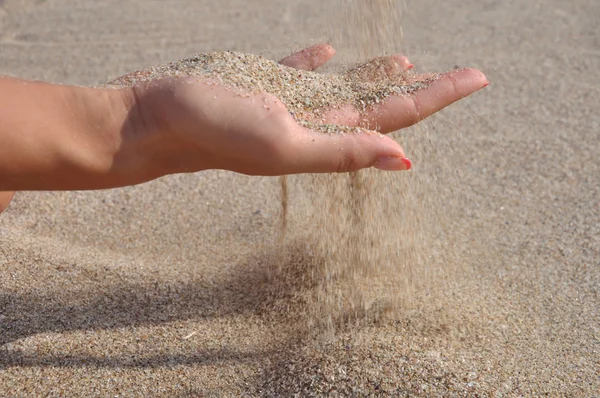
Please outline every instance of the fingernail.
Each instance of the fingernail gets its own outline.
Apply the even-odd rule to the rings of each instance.
[[[390,171],[396,171],[407,170],[411,169],[412,165],[411,161],[407,158],[391,157],[382,157],[377,160],[374,167],[381,170]]]
[[[407,67],[407,69],[411,69],[415,67],[414,66],[413,64],[409,64]]]
[[[489,86],[490,82],[489,84],[489,81],[485,83],[482,88],[484,88],[488,86]]]

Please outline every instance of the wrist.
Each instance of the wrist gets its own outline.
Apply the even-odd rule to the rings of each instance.
[[[105,89],[106,101],[108,108],[104,114],[114,116],[112,126],[105,126],[108,133],[108,138],[105,143],[99,142],[95,146],[104,158],[103,166],[99,171],[105,181],[112,187],[133,185],[149,181],[165,175],[161,170],[160,154],[164,145],[151,115],[144,113],[137,94],[133,87],[119,89]]]
[[[206,128],[201,118],[190,118],[189,102],[186,98],[186,91],[181,88],[187,89],[193,86],[186,82],[176,82],[170,79],[159,79],[128,88],[120,91],[125,103],[130,104],[128,121],[130,130],[135,138],[132,142],[140,156],[138,159],[144,166],[146,180],[157,178],[168,174],[187,173],[205,170],[209,168],[205,162],[207,155],[202,149],[197,140],[191,139],[186,132],[192,131],[194,136]],[[195,105],[202,101],[194,101]]]
[[[112,188],[138,184],[158,178],[171,172],[166,165],[173,156],[173,146],[159,128],[154,115],[143,104],[135,88],[130,87],[121,89],[90,89],[77,95],[86,98],[75,98],[74,103],[79,105],[81,118],[77,121],[82,125],[78,128],[88,140],[79,148],[84,148],[80,157],[79,169],[88,175],[91,186],[83,189],[95,189]]]
[[[65,109],[73,116],[68,120],[65,130],[72,134],[57,142],[60,158],[65,164],[65,176],[69,175],[68,184],[64,189],[104,189],[136,184],[152,179],[146,166],[151,156],[147,154],[149,137],[136,115],[136,101],[127,89],[111,89],[76,87],[69,87],[70,91],[65,96]]]
[[[115,90],[111,93],[118,98],[114,101],[122,102],[127,110],[127,115],[123,123],[122,135],[117,139],[121,141],[120,149],[113,158],[115,173],[131,181],[125,185],[130,185],[149,181],[170,174],[188,172],[186,159],[190,158],[193,154],[186,154],[186,145],[181,142],[176,137],[169,122],[171,114],[172,99],[168,97],[174,93],[159,82],[151,82],[145,85]]]
[[[134,93],[126,88],[122,90],[68,86],[0,77],[0,159],[0,191],[29,190],[80,190],[109,188],[140,183],[165,174],[159,166],[159,154],[167,147],[158,142],[158,135],[141,120]]]

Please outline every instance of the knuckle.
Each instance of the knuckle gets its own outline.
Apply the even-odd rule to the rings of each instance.
[[[354,140],[348,140],[351,142],[343,148],[339,157],[336,172],[341,173],[352,172],[361,169],[362,162],[361,161],[361,157],[359,149]]]
[[[420,99],[418,95],[413,95],[411,96],[412,102],[412,108],[407,119],[408,125],[409,126],[415,125],[417,123],[422,120],[422,105]]]

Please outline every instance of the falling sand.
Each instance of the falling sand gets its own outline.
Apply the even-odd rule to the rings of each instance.
[[[367,323],[382,316],[392,317],[403,310],[414,297],[414,291],[424,285],[442,290],[444,275],[453,272],[448,261],[441,270],[428,260],[443,253],[438,237],[439,227],[450,221],[438,219],[442,206],[433,186],[414,176],[414,172],[398,174],[371,170],[364,170],[343,175],[323,175],[281,178],[282,196],[282,237],[288,227],[291,189],[289,179],[300,180],[299,185],[313,197],[309,202],[320,205],[297,211],[298,222],[310,220],[301,230],[310,231],[310,235],[299,239],[312,241],[312,248],[324,259],[320,267],[321,286],[313,305],[314,313],[311,319],[330,335],[338,330],[354,323]],[[340,1],[327,2],[328,12],[333,16],[330,35],[341,50],[359,55],[358,63],[382,56],[389,56],[399,53],[402,36],[401,20],[402,12],[401,2],[394,0],[360,1]],[[409,149],[416,153],[427,150],[424,144],[417,142]],[[422,132],[422,142],[431,141],[426,132]]]
[[[407,340],[400,330],[427,340],[432,335],[430,330],[414,330],[411,319],[434,330],[448,328],[449,341],[463,338],[466,332],[462,327],[447,326],[456,323],[454,311],[443,310],[447,288],[464,274],[460,257],[463,247],[448,234],[453,222],[452,216],[444,214],[444,197],[439,194],[439,184],[461,184],[460,180],[443,160],[451,155],[451,148],[428,131],[417,127],[418,137],[401,137],[410,158],[412,154],[425,163],[428,157],[436,157],[436,164],[448,167],[421,175],[419,164],[410,172],[392,173],[369,169],[354,173],[281,177],[282,215],[279,243],[289,259],[275,258],[274,278],[282,278],[288,282],[281,285],[284,289],[295,284],[306,284],[310,293],[296,309],[287,302],[294,315],[303,314],[311,335],[321,337],[299,347],[265,383],[266,395],[275,396],[294,393],[306,396],[365,396],[427,395],[467,393],[472,383],[453,383],[452,378],[439,373],[440,365],[425,356],[417,362],[408,362],[405,356]],[[332,17],[331,35],[340,52],[347,50],[359,55],[357,64],[376,57],[401,53],[401,2],[393,0],[361,1],[336,0],[326,4]],[[295,205],[294,198],[309,195],[308,206]],[[304,258],[297,259],[298,244],[303,248]],[[434,387],[430,391],[421,389],[428,385]]]

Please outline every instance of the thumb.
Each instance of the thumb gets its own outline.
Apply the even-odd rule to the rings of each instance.
[[[365,168],[373,167],[383,170],[394,171],[407,170],[411,168],[411,162],[407,159],[401,146],[391,138],[373,131],[351,127],[339,126],[339,132],[321,132],[301,127],[292,143],[291,156],[288,157],[289,165],[292,169],[289,173],[326,173],[355,171]],[[327,131],[334,129],[328,124]]]

